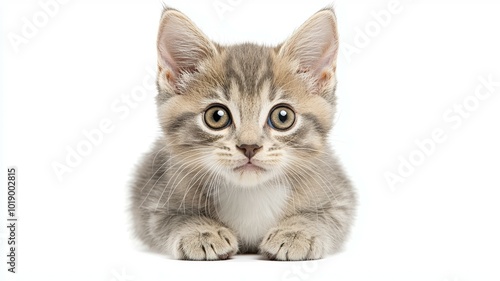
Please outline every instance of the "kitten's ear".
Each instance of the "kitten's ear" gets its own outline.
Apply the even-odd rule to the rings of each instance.
[[[331,86],[331,82],[335,82],[334,76],[339,43],[337,29],[336,18],[333,9],[328,8],[318,12],[311,17],[289,38],[282,45],[279,50],[279,55],[283,57],[297,61],[299,65],[297,71],[300,73],[306,73],[312,80],[318,90],[327,85]]]
[[[174,9],[166,8],[163,13],[161,18],[157,42],[158,56],[158,63],[160,76],[159,81],[167,84],[174,89],[178,89],[178,84],[182,75],[196,72],[201,61],[216,54],[217,50],[215,46],[187,16]]]

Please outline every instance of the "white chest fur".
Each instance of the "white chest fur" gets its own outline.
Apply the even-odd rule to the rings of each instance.
[[[246,245],[254,247],[259,245],[263,237],[269,229],[277,225],[278,220],[283,213],[284,208],[286,205],[289,193],[287,188],[274,186],[275,187],[243,188],[236,188],[229,190],[221,190],[218,197],[216,196],[218,203],[217,213],[222,222],[236,232],[240,240],[240,244]]]

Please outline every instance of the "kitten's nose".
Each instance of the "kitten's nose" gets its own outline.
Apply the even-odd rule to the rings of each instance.
[[[250,145],[246,144],[241,144],[243,145],[235,146],[240,150],[250,159],[258,152],[258,150],[262,148],[263,147],[255,144]]]

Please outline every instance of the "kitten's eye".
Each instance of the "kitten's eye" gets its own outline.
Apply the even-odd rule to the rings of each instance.
[[[206,125],[212,129],[216,130],[220,130],[225,128],[231,124],[231,120],[229,112],[226,108],[220,105],[216,105],[207,109],[205,112],[204,118]]]
[[[278,106],[271,110],[271,112],[268,121],[269,125],[273,128],[277,130],[287,130],[291,128],[294,124],[295,122],[295,114],[293,110],[286,106]]]

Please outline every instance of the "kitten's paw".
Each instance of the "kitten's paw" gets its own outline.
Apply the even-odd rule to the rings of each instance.
[[[319,244],[315,242],[316,238],[306,230],[298,230],[291,228],[272,228],[264,238],[260,246],[260,252],[270,259],[274,260],[293,261],[302,260],[321,259],[324,253],[324,249]]]
[[[198,260],[222,260],[227,259],[238,251],[238,244],[236,236],[228,229],[224,227],[217,227],[207,225],[209,226],[198,227],[184,231],[184,233],[180,234],[175,247],[175,257],[179,259]]]

